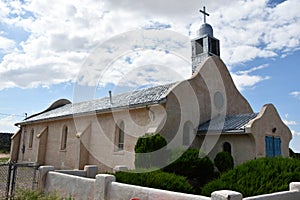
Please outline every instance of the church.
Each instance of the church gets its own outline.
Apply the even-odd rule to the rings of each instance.
[[[281,119],[274,105],[270,104],[263,105],[259,112],[254,112],[247,100],[237,89],[227,68],[220,57],[220,42],[213,34],[213,28],[205,20],[207,14],[204,7],[204,21],[198,32],[198,36],[191,40],[192,62],[192,75],[189,79],[165,85],[156,86],[114,95],[110,91],[109,96],[99,99],[76,103],[72,103],[65,99],[58,100],[45,110],[31,116],[16,124],[20,129],[12,136],[11,160],[18,162],[34,162],[40,165],[51,165],[58,169],[81,169],[88,164],[97,165],[101,171],[111,171],[115,166],[124,165],[133,170],[135,157],[134,148],[138,138],[148,134],[159,133],[165,137],[168,143],[167,149],[186,148],[198,148],[213,160],[218,152],[227,151],[233,156],[235,166],[250,160],[262,157],[289,156],[289,143],[292,138],[291,132]]]

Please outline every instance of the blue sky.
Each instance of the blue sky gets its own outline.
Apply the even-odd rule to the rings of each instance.
[[[144,29],[159,30],[168,30],[178,33],[191,39],[195,36],[202,22],[202,15],[197,11],[205,5],[210,15],[206,20],[214,27],[214,34],[221,42],[221,57],[228,67],[237,86],[241,92],[248,100],[255,111],[259,112],[262,106],[267,103],[273,103],[284,121],[292,130],[294,137],[290,145],[295,151],[300,152],[300,71],[298,67],[300,60],[300,16],[298,12],[300,5],[298,0],[277,1],[259,0],[252,1],[240,0],[219,0],[211,1],[191,0],[187,2],[170,0],[129,0],[104,0],[96,1],[90,0],[82,2],[77,0],[71,2],[58,0],[50,1],[24,0],[26,1],[0,1],[0,132],[14,132],[17,128],[12,124],[23,119],[25,112],[29,115],[44,110],[54,101],[61,98],[74,99],[74,89],[75,83],[91,55],[99,45],[103,44],[110,39],[129,31]],[[128,87],[123,80],[130,80],[131,87],[171,81],[167,74],[160,73],[164,68],[150,65],[154,63],[163,66],[174,66],[174,79],[189,78],[189,66],[177,57],[167,52],[149,51],[133,52],[114,60],[104,78],[94,77],[92,73],[85,83],[92,87],[94,98],[106,95],[109,89],[122,88]],[[139,66],[146,66],[156,69],[137,73]],[[137,77],[143,75],[143,79]]]

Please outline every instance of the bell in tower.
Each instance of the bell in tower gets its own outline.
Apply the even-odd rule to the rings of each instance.
[[[209,16],[209,14],[205,12],[205,7],[203,7],[203,12],[201,9],[200,12],[204,14],[204,24],[202,24],[198,32],[198,37],[194,39],[191,41],[192,45],[192,74],[194,74],[195,70],[199,65],[202,62],[208,57],[213,55],[220,56],[220,44],[219,40],[213,37],[213,30],[212,26],[206,23],[206,16]]]

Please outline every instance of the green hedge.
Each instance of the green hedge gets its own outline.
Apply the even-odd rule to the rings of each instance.
[[[221,173],[223,173],[229,170],[234,168],[234,163],[233,158],[230,153],[223,151],[224,152],[219,152],[216,156],[214,160],[214,163],[215,165]]]
[[[162,170],[168,172],[173,173],[187,177],[190,180],[196,179],[199,182],[196,184],[202,185],[206,183],[214,177],[214,167],[213,163],[207,156],[201,157],[200,158],[199,150],[197,149],[187,149],[177,160],[166,167]]]
[[[164,137],[159,134],[154,134],[152,135],[146,135],[139,138],[138,138],[137,142],[135,146],[135,167],[138,168],[149,168],[158,167],[164,166],[167,160],[168,155],[169,155],[167,150],[166,149],[167,142]]]
[[[137,171],[122,172],[118,172],[115,174],[116,178],[117,183],[118,182],[135,185],[160,189],[179,192],[188,193],[194,193],[194,191],[192,187],[188,182],[185,177],[180,176],[170,173],[163,172],[159,170],[156,171],[140,173],[137,173]]]
[[[220,178],[209,183],[202,188],[202,194],[206,196],[210,196],[213,191],[226,189],[231,190],[237,191],[242,193],[244,197],[253,196],[257,195],[270,193],[287,190],[289,189],[289,182],[300,181],[300,160],[288,158],[283,158],[277,157],[275,158],[262,158],[255,160],[250,161],[222,174]]]

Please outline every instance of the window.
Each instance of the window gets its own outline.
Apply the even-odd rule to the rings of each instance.
[[[200,39],[196,41],[196,55],[198,55],[204,52],[203,45],[203,39]]]
[[[62,131],[61,144],[61,150],[66,150],[67,144],[68,129],[68,127],[66,126],[64,126]]]
[[[183,135],[182,144],[185,146],[190,146],[191,144],[191,138],[193,138],[193,126],[191,122],[189,121],[185,123],[183,129]]]
[[[117,150],[120,151],[124,150],[124,123],[122,120],[119,124],[118,126],[117,124],[116,131],[116,140]]]
[[[229,142],[225,142],[223,145],[223,151],[227,152],[231,154],[231,144]]]
[[[30,133],[29,140],[29,148],[32,148],[33,144],[34,134],[34,129],[32,129]]]
[[[215,39],[211,38],[210,39],[210,44],[211,44],[210,48],[210,52],[218,56],[220,55],[218,47],[219,45],[219,41]]]
[[[266,157],[270,157],[281,156],[281,139],[279,138],[274,137],[270,136],[266,136],[265,138],[266,152]]]

